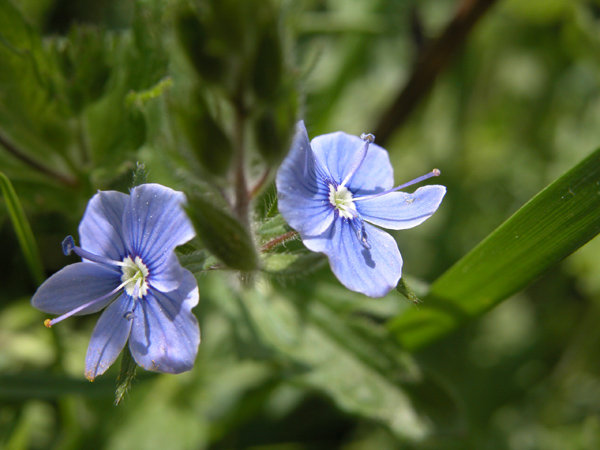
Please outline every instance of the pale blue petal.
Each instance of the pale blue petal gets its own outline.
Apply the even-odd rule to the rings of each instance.
[[[86,356],[85,375],[91,382],[99,375],[103,374],[115,361],[123,349],[129,336],[132,324],[132,320],[126,318],[128,312],[133,308],[133,300],[126,295],[122,295],[111,303],[101,315],[95,327],[91,337]]]
[[[369,224],[365,224],[365,229],[371,249],[367,249],[361,245],[355,231],[346,219],[335,220],[335,225],[332,229],[328,245],[325,241],[324,251],[328,257],[332,271],[342,284],[350,290],[362,293],[371,297],[383,297],[396,286],[401,276],[402,266],[402,259],[395,240],[387,233]]]
[[[123,213],[129,199],[129,195],[114,191],[99,191],[89,202],[79,227],[80,242],[80,246],[89,252],[115,260],[121,261],[126,256],[123,239],[123,231],[122,227]]]
[[[313,156],[304,123],[300,122],[297,126],[297,130],[290,151],[279,169],[277,173],[276,182],[278,194],[278,207],[280,212],[289,225],[303,235],[307,234],[311,235],[318,234],[329,228],[334,217],[334,212],[329,200],[329,174]]]
[[[419,188],[412,194],[401,192],[394,192],[363,201],[358,201],[354,204],[364,220],[379,226],[390,229],[398,230],[412,228],[422,223],[434,213],[438,208],[446,192],[446,187],[439,185],[432,185]]]
[[[162,292],[168,292],[178,288],[184,275],[187,270],[182,267],[174,251],[166,260],[163,266],[158,270],[150,271],[148,282],[152,288]]]
[[[352,168],[356,153],[360,152],[365,142],[358,137],[341,132],[337,132],[316,137],[310,142],[317,161],[327,168],[332,178],[337,184],[341,184]],[[393,187],[393,171],[388,154],[384,149],[375,144],[370,144],[367,154],[362,164],[349,183],[347,187],[355,195],[367,195],[384,191]]]
[[[193,238],[195,234],[193,227],[183,209],[186,199],[184,194],[157,184],[144,184],[132,189],[129,203],[124,213],[123,224],[124,237],[127,249],[132,255],[139,256],[147,267],[151,276],[159,277],[159,272],[169,269],[168,262],[176,246],[181,245]]]
[[[170,373],[178,373],[190,370],[193,366],[197,353],[200,340],[200,334],[197,320],[191,310],[198,302],[199,297],[197,283],[192,273],[186,270],[180,286],[176,290],[166,293],[162,293],[151,289],[141,302],[139,301],[134,311],[134,316],[130,339],[130,348],[136,363],[148,370]]]
[[[84,304],[107,294],[119,286],[121,274],[120,270],[94,263],[79,262],[65,267],[45,281],[38,289],[32,299],[32,305],[39,310],[52,314],[64,314]],[[77,315],[91,314],[104,308],[113,299],[109,297],[82,310]]]

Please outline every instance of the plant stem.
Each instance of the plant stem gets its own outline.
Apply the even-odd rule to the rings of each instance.
[[[51,169],[38,162],[27,155],[7,139],[4,135],[0,134],[0,145],[4,147],[9,153],[32,168],[70,187],[77,186],[78,184],[77,180],[62,174]]]
[[[463,45],[470,32],[478,21],[498,0],[462,0],[459,4],[456,14],[439,37],[424,45],[409,79],[397,97],[387,110],[382,116],[374,133],[376,137],[378,145],[384,146],[386,142],[396,130],[402,126],[415,108],[430,90],[439,74],[444,71],[451,62],[458,49]]]
[[[267,167],[265,171],[260,179],[254,186],[251,190],[249,194],[250,198],[254,198],[259,194],[267,180],[269,179],[270,171],[271,173],[270,167]]]
[[[296,237],[299,233],[294,230],[285,233],[264,244],[260,249],[261,253],[266,252],[280,244],[291,239]]]
[[[238,101],[234,103],[235,113],[234,138],[234,143],[236,147],[236,155],[234,163],[235,177],[235,198],[234,211],[237,218],[246,229],[249,229],[249,218],[248,214],[250,197],[248,193],[245,170],[245,144],[244,137],[246,114],[242,101]]]

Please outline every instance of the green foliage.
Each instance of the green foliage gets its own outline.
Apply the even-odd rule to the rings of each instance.
[[[230,268],[246,271],[254,270],[259,263],[252,237],[246,229],[233,217],[213,202],[201,196],[191,197],[187,211],[201,240],[206,248]]]
[[[17,195],[9,179],[0,171],[0,188],[16,235],[32,276],[37,284],[41,284],[44,280],[44,272],[35,238]]]
[[[405,348],[415,350],[439,338],[444,334],[454,329],[467,319],[479,316],[506,298],[522,289],[551,267],[587,242],[600,232],[600,150],[598,150],[542,191],[437,280],[433,284],[422,308],[405,313],[390,323],[390,327]]]
[[[62,2],[54,0],[0,0],[0,244],[0,447],[40,450],[111,449],[339,448],[343,450],[597,448],[599,441],[600,368],[594,357],[600,350],[599,240],[576,250],[598,233],[599,150],[586,157],[598,144],[600,89],[598,18],[595,2],[509,0],[497,3],[472,31],[465,46],[407,122],[385,143],[399,183],[439,166],[448,193],[438,213],[419,228],[395,233],[404,261],[402,285],[383,299],[370,299],[343,289],[332,275],[325,257],[308,251],[278,213],[273,177],[288,148],[297,118],[304,118],[311,136],[341,130],[355,134],[374,130],[423,52],[422,34],[434,40],[454,16],[457,2],[430,0],[419,2],[301,2],[217,0],[161,0]],[[30,307],[30,299],[41,279],[73,261],[60,254],[60,241],[75,232],[90,197],[99,189],[128,190],[132,183],[157,182],[184,191],[198,237],[176,250],[180,261],[199,281],[200,303],[196,309],[203,340],[194,370],[175,376],[130,371],[114,368],[91,384],[83,378],[84,353],[98,315],[73,317],[48,331],[42,324],[46,316]],[[122,403],[114,408],[115,386]]]

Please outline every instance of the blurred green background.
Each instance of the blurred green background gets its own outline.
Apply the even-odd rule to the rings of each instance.
[[[402,350],[381,324],[414,305],[394,291],[382,299],[369,299],[344,290],[323,263],[318,270],[292,277],[258,278],[253,289],[240,289],[237,277],[226,270],[199,275],[201,299],[196,311],[204,335],[195,369],[178,377],[141,372],[124,404],[113,406],[117,366],[91,384],[83,378],[84,355],[96,317],[76,317],[49,330],[42,325],[47,316],[29,306],[36,287],[18,243],[4,200],[0,204],[0,447],[11,449],[338,449],[351,450],[374,449],[600,449],[600,242],[597,238],[542,276],[539,280],[477,320],[412,355]],[[194,160],[183,122],[195,109],[190,92],[206,89],[186,59],[174,30],[183,2],[164,0],[113,1],[89,0],[0,0],[0,169],[13,184],[33,230],[47,276],[77,259],[63,256],[59,244],[68,233],[74,235],[88,200],[97,189],[127,190],[136,161],[145,161],[150,181],[186,190],[189,178],[204,169]],[[407,277],[418,287],[434,280],[544,187],[600,146],[600,0],[499,0],[479,20],[432,89],[384,144],[390,154],[398,184],[439,167],[448,193],[439,211],[421,227],[396,233]],[[445,0],[309,0],[274,2],[289,84],[298,87],[300,112],[311,136],[341,130],[354,134],[374,131],[409,77],[423,45],[440,35],[460,10],[477,1]],[[222,6],[232,19],[222,27],[232,34],[249,32],[236,27],[235,1]],[[259,2],[239,2],[250,23]],[[210,152],[216,137],[209,132],[201,138]],[[253,164],[248,172],[257,179],[260,171]],[[274,194],[268,188],[258,207]]]

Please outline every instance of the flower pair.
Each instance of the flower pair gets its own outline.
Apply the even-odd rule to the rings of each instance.
[[[148,370],[177,373],[192,369],[200,341],[198,322],[191,310],[198,302],[199,296],[197,283],[192,273],[181,266],[174,251],[176,247],[194,238],[194,230],[182,207],[185,202],[184,194],[157,184],[145,184],[132,189],[129,195],[113,191],[100,191],[90,200],[79,228],[81,247],[76,246],[70,236],[63,241],[64,254],[75,253],[84,261],[65,267],[42,284],[32,299],[33,306],[48,313],[62,315],[46,322],[47,327],[73,315],[91,314],[106,308],[95,326],[87,352],[85,374],[90,380],[105,372],[116,359],[128,341],[131,353],[137,364]]]
[[[435,185],[421,187],[411,194],[397,191],[440,173],[436,170],[403,185],[394,188],[393,170],[386,150],[374,144],[374,136],[369,134],[359,137],[340,132],[318,136],[310,142],[304,123],[299,122],[290,152],[277,172],[278,209],[290,226],[299,232],[305,246],[311,251],[324,253],[328,257],[332,271],[345,287],[372,297],[384,296],[397,285],[402,273],[402,259],[395,240],[378,227],[400,230],[415,227],[431,216],[438,208],[446,192],[445,186]]]

